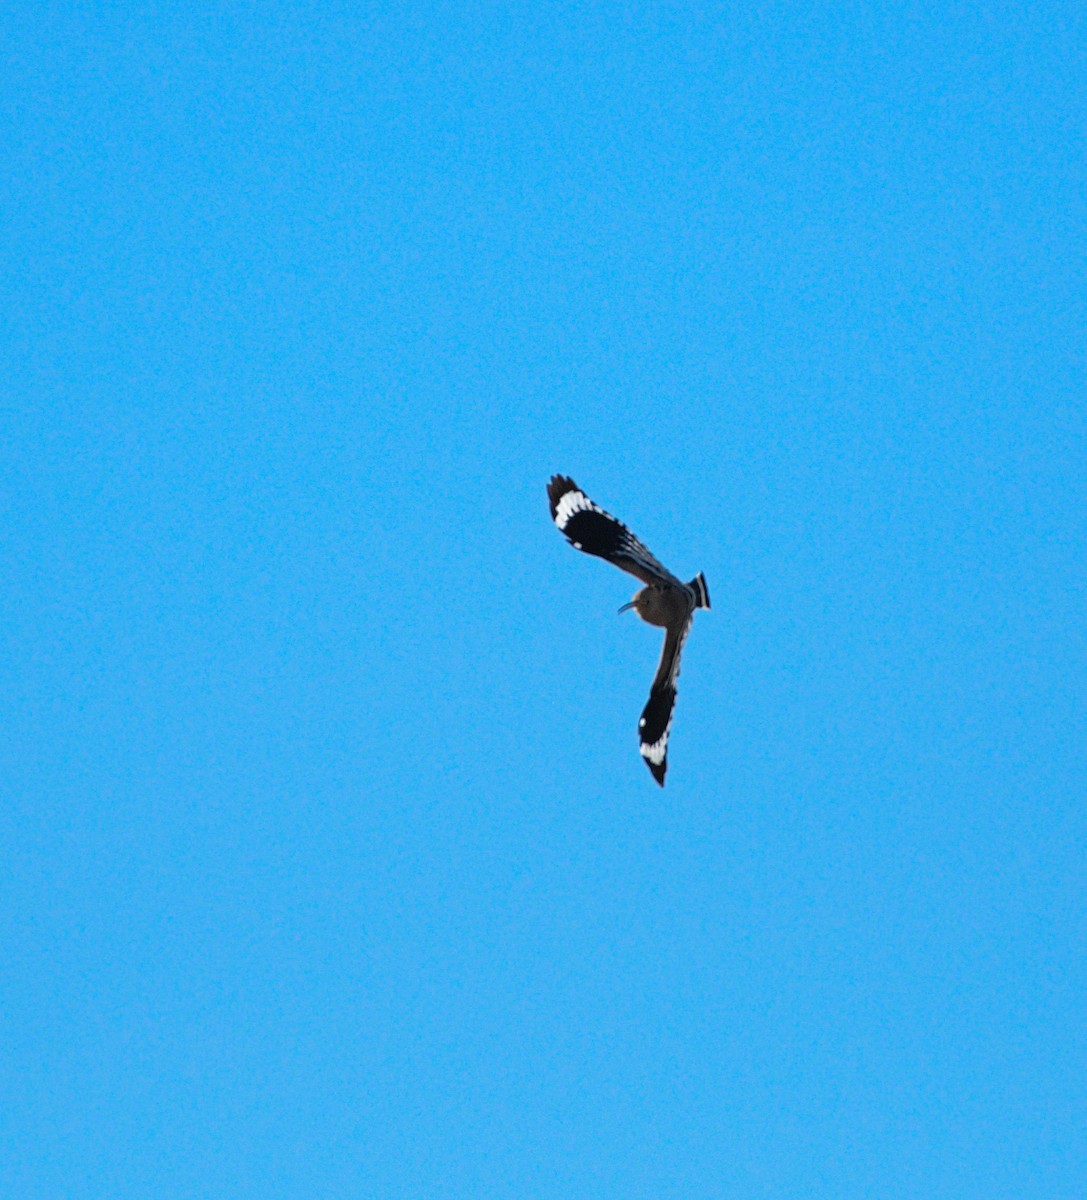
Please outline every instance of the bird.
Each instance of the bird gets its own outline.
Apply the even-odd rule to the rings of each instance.
[[[640,752],[656,782],[663,788],[667,769],[667,748],[673,715],[681,654],[697,608],[710,609],[709,589],[701,572],[686,584],[666,569],[622,523],[592,501],[569,476],[555,474],[547,486],[551,516],[558,529],[577,550],[600,557],[641,580],[645,584],[619,612],[632,609],[646,622],[666,630],[660,661],[639,724]]]

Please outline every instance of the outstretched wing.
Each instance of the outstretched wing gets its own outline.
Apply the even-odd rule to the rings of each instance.
[[[633,575],[646,584],[661,583],[681,584],[622,523],[593,503],[568,476],[554,475],[547,487],[552,519],[575,548],[604,559]]]
[[[693,620],[689,616],[684,623],[667,629],[660,662],[647,703],[639,721],[640,752],[656,781],[663,787],[667,764],[667,745],[673,717],[681,653]]]

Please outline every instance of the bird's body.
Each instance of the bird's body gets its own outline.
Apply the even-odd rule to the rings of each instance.
[[[644,621],[650,624],[668,628],[687,618],[693,610],[687,586],[661,585],[649,585],[638,591],[628,607],[632,607]]]
[[[675,683],[679,673],[680,656],[696,607],[710,608],[707,585],[701,573],[686,584],[670,573],[625,526],[592,502],[569,477],[555,475],[547,485],[551,514],[558,528],[578,550],[601,557],[641,579],[645,585],[621,611],[632,607],[645,622],[666,629],[660,662],[639,725],[640,751],[654,777],[662,787],[667,767],[666,753],[675,699]]]

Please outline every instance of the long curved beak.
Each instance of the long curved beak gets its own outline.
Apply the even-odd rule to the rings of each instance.
[[[618,611],[620,614],[636,606],[636,601],[631,601],[621,607]]]

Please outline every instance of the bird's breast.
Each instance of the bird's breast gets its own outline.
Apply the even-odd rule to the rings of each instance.
[[[647,587],[636,598],[636,609],[643,620],[655,626],[670,627],[683,621],[687,616],[690,609],[689,599],[677,590],[672,588],[666,589]]]

